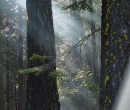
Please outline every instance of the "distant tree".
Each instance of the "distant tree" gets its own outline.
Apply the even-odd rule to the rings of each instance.
[[[118,1],[113,0],[109,1],[102,0],[102,29],[101,48],[101,69],[100,82],[100,86],[102,89],[101,93],[100,94],[100,110],[111,110],[116,98],[117,93],[120,86],[128,60],[128,59],[130,55],[130,10],[129,12],[130,1],[128,0],[121,0],[120,2]]]
[[[0,35],[0,53],[1,57],[0,64],[0,71],[1,85],[0,89],[1,93],[0,109],[2,110],[13,109],[17,109],[17,105],[18,93],[17,89],[18,85],[17,81],[18,77],[17,78],[18,64],[18,42],[19,34],[21,35],[18,30],[17,27],[21,22],[20,28],[19,28],[22,33],[24,33],[23,28],[25,24],[25,19],[23,19],[25,11],[23,9],[21,10],[17,9],[20,7],[18,6],[18,8],[15,8],[16,5],[18,5],[14,0],[7,0],[9,1],[4,0],[0,0],[0,28],[2,36]],[[21,103],[18,105],[22,105]],[[20,88],[21,90],[23,89],[21,88]],[[21,93],[20,95],[22,95]],[[19,16],[21,17],[18,17]],[[7,92],[4,92],[5,91]]]
[[[26,16],[24,15],[26,14],[20,6],[19,8],[19,12],[23,14],[18,14],[18,18],[19,24],[18,22],[19,25],[17,31],[19,35],[19,69],[23,69],[24,67],[24,61],[23,60],[24,54],[23,50],[24,52],[24,46],[23,48],[24,42],[23,38],[24,39],[25,38],[25,34],[22,33],[26,33],[22,31],[24,30],[25,32],[26,27],[23,26],[25,26],[24,22],[25,24],[25,18],[23,21],[22,16]],[[18,89],[18,110],[23,110],[23,108],[25,103],[24,102],[24,78],[23,74],[18,74],[18,86],[19,84]]]
[[[50,76],[49,73],[54,71],[56,69],[55,60],[54,62],[51,60],[55,59],[56,54],[55,51],[55,40],[53,26],[52,12],[51,5],[51,0],[37,0],[31,1],[33,0],[27,0],[27,19],[28,17],[27,24],[27,44],[28,68],[31,68],[43,65],[43,62],[40,60],[30,60],[30,59],[33,55],[34,54],[47,57],[44,62],[44,65],[48,67],[44,72],[37,74],[39,73],[32,73],[27,75],[27,82],[26,87],[27,85],[26,94],[27,101],[26,106],[26,110],[60,110],[60,104],[58,100],[59,97],[57,89],[56,78]]]
[[[6,50],[6,58],[5,62],[6,62],[5,66],[6,70],[6,102],[7,110],[10,110],[10,105],[9,107],[10,103],[10,97],[9,99],[10,93],[9,85],[10,81],[9,83],[10,77],[10,68],[9,55],[9,51]],[[6,40],[5,44],[6,48],[9,48],[9,38],[6,38]],[[6,26],[8,26],[9,22],[8,24],[8,20],[7,19]],[[7,35],[7,37],[8,37],[8,36]]]
[[[96,46],[97,48],[96,41],[96,34],[95,32],[92,36],[92,51],[93,51],[92,56],[93,58],[92,59],[93,63],[92,61],[93,65],[93,71],[94,75],[93,75],[95,83],[98,84],[99,84],[99,78],[98,74],[99,76],[98,71],[98,65],[97,67],[98,63],[98,58],[97,51]],[[91,32],[92,34],[96,29],[94,16],[92,19],[91,14],[94,15],[94,12],[90,12],[90,22],[89,20],[90,24]],[[89,0],[89,4],[93,9],[93,4],[92,0]]]

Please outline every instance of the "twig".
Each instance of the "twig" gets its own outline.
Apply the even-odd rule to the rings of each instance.
[[[79,46],[80,46],[92,35],[99,31],[101,28],[99,28],[92,33],[86,36],[78,42],[72,47],[67,51],[63,53],[63,54],[58,57],[54,56],[47,56],[45,57],[54,58],[54,60],[51,60],[49,63],[41,65],[42,66],[34,67],[35,68],[37,69],[35,70],[45,68],[47,69],[48,67],[50,70],[50,67],[56,66],[53,64],[57,61],[55,60],[61,59],[59,58],[65,55],[65,54],[68,55],[76,48]],[[34,69],[32,68],[27,68],[30,69]]]

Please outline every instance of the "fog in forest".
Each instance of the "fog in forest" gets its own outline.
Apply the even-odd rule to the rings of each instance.
[[[100,31],[96,33],[95,34],[95,46],[97,53],[96,52],[97,57],[97,61],[93,61],[93,53],[92,36],[89,37],[83,42],[79,46],[75,46],[79,41],[88,35],[91,34],[91,27],[89,22],[93,22],[95,26],[95,30],[101,27],[101,22],[100,13],[91,13],[87,11],[83,12],[68,10],[63,10],[63,7],[67,5],[67,3],[65,3],[58,5],[56,3],[52,3],[54,29],[55,35],[56,44],[57,70],[61,72],[61,76],[59,77],[57,82],[58,84],[59,93],[61,106],[61,110],[86,110],[86,108],[96,110],[98,107],[99,88],[99,84],[95,84],[93,77],[94,76],[93,71],[94,66],[97,67],[97,74],[101,73],[100,72],[100,46],[101,48],[100,39]],[[17,14],[17,16],[22,16],[22,22],[19,21],[19,30],[22,30],[21,33],[24,38],[24,42],[25,44],[23,44],[24,48],[24,59],[26,59],[26,17],[25,18],[26,12],[26,1],[24,0],[20,0],[16,1],[16,3],[20,4],[15,6],[14,10]],[[18,8],[19,6],[25,10],[23,11],[19,10]]]
[[[66,65],[57,65],[57,68],[61,69],[65,74],[66,78],[64,81],[65,84],[62,85],[66,87],[63,87],[59,86],[59,90],[63,92],[59,92],[60,96],[61,108],[61,110],[68,110],[66,109],[73,110],[86,110],[86,108],[93,109],[98,107],[98,103],[94,93],[88,89],[88,87],[84,85],[84,81],[91,79],[90,81],[93,82],[93,79],[91,75],[87,78],[84,74],[86,70],[86,68],[84,67],[86,59],[86,53],[89,60],[92,60],[92,50],[91,52],[92,44],[92,40],[90,36],[83,44],[84,45],[79,46],[75,49],[68,55],[68,54],[61,57],[61,61],[62,63],[66,63]],[[100,26],[100,17],[95,15],[96,14],[89,14],[88,12],[84,13],[86,12],[80,14],[78,11],[74,11],[74,14],[72,15],[67,11],[62,9],[62,7],[59,7],[55,5],[53,5],[52,10],[53,8],[53,13],[54,27],[56,40],[57,46],[56,45],[57,54],[57,58],[61,54],[73,47],[76,43],[87,35],[91,33],[90,28],[87,23],[90,21],[95,22],[91,20],[96,16],[97,27],[98,29]],[[96,34],[96,43],[99,50],[100,52],[100,34]],[[98,57],[98,68],[100,64],[99,62],[100,60]],[[64,91],[68,91],[68,93],[66,92]],[[90,69],[89,66],[88,69]],[[63,90],[60,89],[62,88]]]
[[[89,12],[88,10],[82,11],[84,10],[77,11],[69,9],[65,10],[62,8],[70,4],[71,4],[72,0],[68,1],[56,0],[52,0],[53,23],[54,27],[55,38],[56,60],[56,70],[60,73],[57,79],[58,88],[59,96],[59,100],[61,104],[61,110],[99,110],[99,90],[100,92],[99,83],[100,71],[101,63],[100,65],[101,49],[101,33],[100,29],[101,25],[101,0],[94,0],[93,3],[94,12]],[[0,6],[6,10],[4,14],[5,18],[1,22],[4,24],[0,25],[1,33],[4,37],[5,41],[3,40],[5,46],[1,45],[1,38],[0,40],[0,46],[2,46],[0,53],[2,53],[0,61],[5,63],[9,57],[10,61],[10,65],[5,65],[11,67],[9,72],[6,67],[0,64],[0,78],[0,84],[4,84],[2,93],[0,91],[0,97],[3,104],[5,108],[9,106],[8,105],[5,100],[6,98],[6,88],[9,88],[10,99],[11,107],[17,108],[18,94],[18,77],[17,72],[19,68],[18,66],[19,58],[19,43],[21,43],[23,48],[23,59],[24,69],[26,66],[26,59],[27,41],[26,37],[27,32],[26,21],[27,17],[26,16],[26,0],[5,0],[4,3],[8,4],[7,8]],[[113,110],[129,110],[130,106],[128,102],[130,102],[130,99],[128,98],[130,91],[129,85],[130,81],[130,69],[128,68],[125,74],[124,80],[120,88]],[[23,43],[19,42],[19,37],[22,37]],[[26,78],[24,78],[24,87],[26,87]],[[8,84],[6,81],[10,81],[8,87],[4,87]],[[9,77],[7,80],[7,74],[8,73]],[[9,52],[4,51],[8,49]],[[8,52],[9,56],[6,56]],[[24,99],[24,105],[26,99]],[[89,34],[93,33],[93,35]],[[98,31],[95,30],[99,29]],[[16,105],[16,107],[13,106]]]

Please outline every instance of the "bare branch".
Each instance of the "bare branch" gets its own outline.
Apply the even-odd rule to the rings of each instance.
[[[54,56],[44,56],[44,58],[49,58],[50,60],[50,62],[46,64],[44,64],[40,66],[32,68],[24,69],[19,71],[19,73],[23,73],[24,75],[24,71],[25,72],[25,74],[27,69],[27,73],[33,73],[38,72],[42,72],[51,70],[51,67],[52,69],[55,65],[56,60],[58,60],[59,61],[61,57],[65,55],[68,56],[70,54],[71,54],[72,51],[83,44],[89,37],[99,31],[100,31],[101,28],[99,28],[92,33],[86,36],[78,42],[72,47],[68,50],[62,54],[58,57]],[[81,52],[81,49],[80,50]]]

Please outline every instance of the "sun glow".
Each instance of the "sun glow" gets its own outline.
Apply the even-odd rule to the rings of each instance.
[[[116,104],[115,102],[116,108],[115,106],[113,110],[130,110],[130,96],[129,98],[130,94],[130,61],[129,64],[127,67],[125,75],[121,86],[120,89],[117,100]]]

